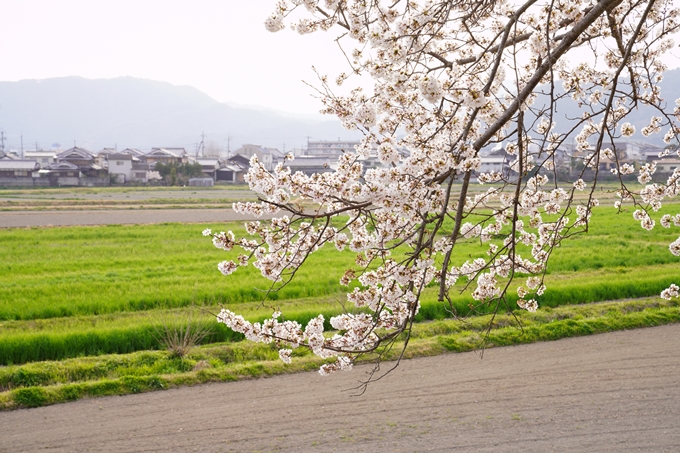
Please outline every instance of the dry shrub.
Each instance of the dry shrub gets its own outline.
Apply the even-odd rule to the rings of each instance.
[[[191,311],[185,314],[172,318],[166,317],[162,319],[161,326],[156,327],[156,339],[160,345],[169,351],[172,357],[184,358],[195,346],[200,344],[206,337],[212,334],[213,328],[213,323],[202,322],[195,313],[195,311]]]
[[[195,364],[192,369],[192,371],[198,371],[209,368],[212,368],[212,366],[208,361],[204,360],[201,360]]]

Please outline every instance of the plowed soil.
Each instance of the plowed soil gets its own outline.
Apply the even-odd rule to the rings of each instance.
[[[0,227],[36,227],[59,226],[96,225],[123,224],[144,224],[174,222],[188,223],[193,222],[219,222],[252,219],[250,217],[239,214],[230,209],[157,209],[113,210],[37,211],[0,211]]]
[[[144,394],[84,400],[55,406],[0,413],[0,452],[193,452],[504,452],[680,452],[680,324],[489,350],[480,358],[478,353],[453,354],[405,361],[383,379],[372,384],[361,397],[351,390],[370,368],[364,366],[324,378],[315,373],[280,376],[265,379],[199,386]]]

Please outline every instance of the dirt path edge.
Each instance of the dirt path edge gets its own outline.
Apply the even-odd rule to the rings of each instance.
[[[0,413],[0,452],[163,451],[247,452],[264,451],[412,452],[416,451],[505,452],[595,451],[600,452],[680,452],[680,323],[664,326],[487,350],[482,360],[476,353],[449,354],[405,361],[385,379],[370,386],[363,396],[353,396],[352,387],[365,376],[366,366],[324,378],[313,372],[257,380],[198,386],[144,394],[84,400],[66,404]]]

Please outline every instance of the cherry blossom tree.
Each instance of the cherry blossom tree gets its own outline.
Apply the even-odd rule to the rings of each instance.
[[[235,210],[258,217],[273,216],[273,220],[247,222],[248,237],[238,238],[232,233],[204,231],[219,249],[243,248],[237,261],[224,261],[217,266],[226,276],[251,263],[278,289],[291,280],[310,254],[325,245],[357,253],[355,264],[340,280],[345,285],[358,282],[346,299],[360,309],[331,318],[334,334],[324,334],[324,318],[320,314],[304,327],[276,312],[264,323],[252,323],[224,308],[217,319],[254,341],[278,344],[282,361],[290,362],[292,349],[305,346],[322,358],[335,358],[321,367],[321,374],[351,367],[357,356],[379,352],[412,327],[424,287],[436,285],[440,302],[450,302],[453,292],[469,291],[477,304],[505,308],[510,289],[517,292],[519,307],[533,312],[545,290],[544,275],[550,256],[563,240],[588,230],[604,159],[610,163],[619,188],[613,209],[634,211],[633,218],[649,231],[657,225],[654,219],[664,200],[679,195],[680,170],[676,169],[664,183],[653,182],[655,163],[636,166],[622,161],[616,143],[636,132],[626,117],[643,106],[655,111],[642,135],[664,134],[664,141],[678,149],[680,108],[668,108],[659,87],[665,68],[662,55],[674,46],[669,37],[678,30],[678,11],[671,0],[280,0],[264,26],[275,33],[287,26],[302,34],[324,31],[335,34],[347,58],[348,70],[333,80],[321,75],[319,89],[324,113],[336,115],[345,127],[363,133],[361,145],[341,156],[333,172],[311,175],[292,173],[285,160],[270,173],[254,156],[246,179],[260,201],[234,204]],[[482,150],[502,146],[511,161],[505,171],[480,171]],[[558,170],[558,151],[573,142],[571,158],[582,162],[580,173],[569,178]],[[485,245],[478,257],[456,255],[459,243],[473,240]],[[373,89],[354,88],[342,95],[336,93],[357,78],[373,80]],[[658,221],[664,229],[680,227],[680,216],[663,215]],[[560,112],[566,103],[577,103],[581,115],[572,119]],[[361,163],[375,152],[383,166],[366,170]],[[644,188],[630,191],[626,183],[634,172]],[[678,286],[673,285],[661,293],[662,298],[678,297]],[[668,246],[674,255],[680,255],[680,237]],[[409,251],[398,260],[393,253],[397,248]],[[473,185],[486,185],[487,190],[473,191]]]

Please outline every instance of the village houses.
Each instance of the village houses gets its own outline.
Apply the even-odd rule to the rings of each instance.
[[[278,149],[254,144],[245,144],[226,157],[199,157],[190,155],[184,147],[154,147],[147,152],[134,148],[123,149],[105,148],[96,152],[77,146],[64,150],[27,150],[21,154],[0,152],[0,186],[6,187],[73,186],[102,186],[126,184],[163,184],[161,177],[154,169],[157,163],[177,165],[198,164],[201,169],[201,175],[190,178],[187,185],[209,186],[215,184],[244,183],[253,155],[271,172],[281,162],[293,172],[308,174],[334,171],[340,156],[355,149],[361,142],[342,140],[333,141],[317,140],[308,142],[307,148],[293,150],[294,159],[286,159],[286,154]],[[680,166],[680,160],[675,152],[664,154],[664,148],[655,145],[630,142],[618,142],[608,145],[616,154],[611,158],[601,155],[598,170],[611,171],[618,164],[627,163],[636,166],[653,161],[657,163],[657,174],[671,173]],[[534,157],[534,163],[544,168],[547,159],[560,171],[571,172],[582,171],[578,164],[589,151],[579,151],[572,145],[565,144],[549,156],[533,144],[529,151]],[[503,142],[480,151],[480,165],[473,176],[483,173],[497,172],[509,176],[513,174],[509,164],[517,157],[507,153]],[[360,158],[364,171],[382,166],[375,149],[367,156]],[[409,153],[405,150],[399,150],[404,157]]]

